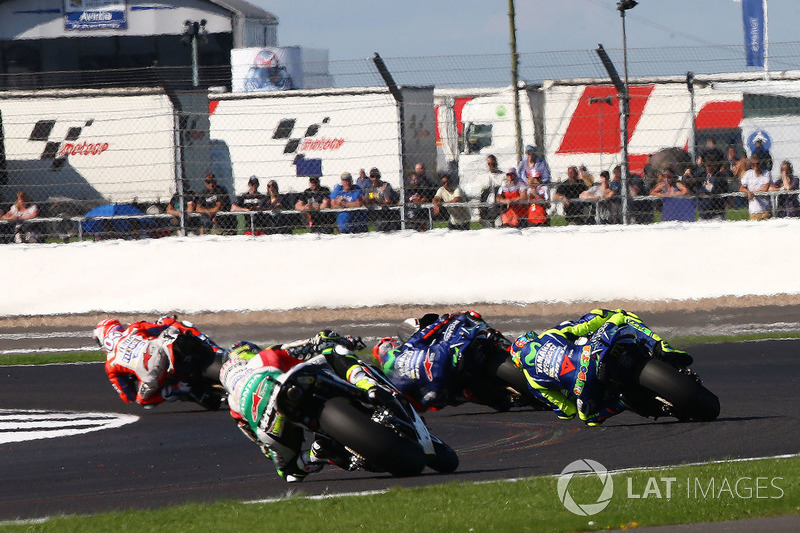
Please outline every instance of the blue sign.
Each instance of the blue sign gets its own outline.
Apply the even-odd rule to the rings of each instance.
[[[764,0],[742,0],[743,19],[744,27],[744,36],[747,60],[747,66],[764,66],[764,40],[765,36],[764,19]]]
[[[65,30],[80,30],[127,29],[126,0],[64,0]]]
[[[762,145],[765,150],[769,151],[771,148],[771,138],[767,132],[763,130],[756,130],[747,137],[747,146],[751,154],[755,149],[755,142],[757,139],[762,141]]]

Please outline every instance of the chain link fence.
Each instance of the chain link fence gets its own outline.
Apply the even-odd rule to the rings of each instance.
[[[331,62],[327,69],[335,83],[332,89],[265,94],[230,95],[230,71],[219,67],[200,68],[201,92],[191,88],[191,69],[158,67],[84,72],[35,73],[0,75],[0,117],[3,123],[0,162],[0,240],[42,242],[113,238],[161,237],[178,233],[286,233],[416,229],[453,225],[444,208],[435,213],[431,201],[445,173],[461,188],[473,229],[503,225],[506,207],[493,201],[508,169],[520,167],[508,55],[466,55],[384,59],[388,71],[398,87],[387,85],[373,58]],[[758,70],[745,71],[742,47],[629,49],[630,100],[628,188],[622,189],[613,178],[613,168],[621,163],[619,98],[594,50],[519,54],[522,147],[529,144],[549,164],[550,178],[526,188],[517,224],[541,224],[541,218],[526,215],[543,205],[548,225],[622,222],[620,196],[628,194],[631,223],[798,216],[797,181],[790,166],[799,156],[800,43],[770,43],[770,81]],[[320,185],[334,191],[346,172],[356,181],[375,167],[395,192],[393,204],[319,204],[316,213],[308,211],[310,178],[319,177]],[[417,163],[423,164],[432,189],[420,206],[412,205],[410,179]],[[279,195],[266,201],[249,190],[250,177],[258,177],[264,194],[272,180]],[[584,187],[562,187],[576,171],[584,179]],[[623,50],[606,49],[620,71]],[[486,165],[489,154],[498,159],[495,173]],[[374,187],[367,191],[367,203],[382,193]],[[209,215],[198,211],[203,204],[220,211]],[[357,219],[356,230],[336,220]],[[217,180],[210,188],[204,179],[211,173]],[[611,176],[604,186],[601,172]]]

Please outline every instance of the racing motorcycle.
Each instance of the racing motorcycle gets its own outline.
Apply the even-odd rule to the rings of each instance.
[[[514,364],[510,354],[511,342],[499,331],[486,325],[481,316],[473,311],[469,311],[468,315],[483,325],[471,331],[464,339],[467,343],[461,346],[453,360],[455,386],[451,388],[460,390],[461,394],[448,403],[455,405],[470,402],[486,405],[498,411],[507,411],[513,407],[528,407],[537,410],[551,410],[542,402],[530,393],[527,381],[521,369]],[[418,332],[434,322],[440,315],[428,314],[419,319],[407,319],[401,326],[398,336],[404,342],[405,337]]]
[[[422,419],[398,390],[379,373],[367,365],[361,365],[379,385],[370,394],[337,376],[325,361],[324,356],[318,356],[294,367],[278,379],[278,390],[273,396],[277,409],[291,420],[308,430],[332,441],[332,462],[345,470],[363,470],[375,472],[387,472],[394,476],[417,476],[427,466],[439,472],[446,473],[454,471],[460,463],[456,452],[430,432]]]
[[[192,401],[208,410],[218,410],[226,396],[226,392],[219,380],[219,376],[224,350],[192,324],[184,321],[185,329],[175,337],[171,347],[174,370],[168,374],[165,385],[174,385],[180,383],[188,384],[189,392],[179,398],[184,401]]]
[[[606,394],[620,397],[630,410],[644,417],[674,417],[681,421],[711,421],[717,418],[720,412],[719,398],[704,386],[699,376],[687,366],[683,366],[667,353],[662,352],[658,343],[653,350],[638,337],[633,326],[626,324],[619,326],[606,322],[588,340],[588,349],[583,352],[588,357],[598,356],[597,378],[606,388]]]

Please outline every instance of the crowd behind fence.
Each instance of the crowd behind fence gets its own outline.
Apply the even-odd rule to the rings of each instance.
[[[153,96],[139,107],[124,108],[123,100],[93,98],[97,113],[88,118],[54,96],[28,102],[22,96],[0,92],[6,160],[0,173],[0,216],[10,212],[14,195],[21,191],[33,194],[38,216],[29,220],[0,219],[0,241],[57,242],[88,239],[153,237],[197,233],[198,214],[187,213],[183,222],[164,212],[181,174],[199,184],[204,174],[190,175],[193,167],[206,163],[193,159],[192,145],[204,136],[202,114],[189,113],[186,106],[171,109],[169,98]],[[564,82],[558,90],[549,91],[540,147],[552,171],[547,225],[607,223],[620,223],[619,198],[595,201],[574,198],[568,201],[581,207],[579,217],[566,216],[562,200],[552,198],[566,171],[584,157],[595,175],[620,163],[619,122],[614,99],[604,89],[579,96],[581,82],[566,78],[592,78],[608,85],[602,66],[592,50],[520,54],[520,77],[533,84],[545,78]],[[631,107],[636,115],[631,128],[631,166],[643,165],[651,152],[674,145],[690,159],[672,168],[679,176],[687,166],[697,168],[691,154],[710,136],[720,140],[720,151],[733,150],[736,162],[747,159],[752,151],[738,121],[754,117],[798,116],[800,91],[735,101],[738,106],[701,107],[710,97],[697,85],[698,130],[692,132],[693,146],[685,138],[689,92],[681,81],[667,89],[655,82],[644,83],[631,93]],[[709,194],[687,179],[688,194],[667,198],[648,194],[656,180],[634,167],[634,174],[650,180],[645,191],[628,198],[631,223],[703,219],[709,205],[726,220],[748,219],[748,194],[739,191],[744,168],[729,177],[724,191]],[[386,58],[386,64],[399,85],[420,84],[441,88],[500,87],[508,84],[506,55],[473,55],[419,58]],[[741,47],[713,47],[694,49],[630,49],[629,64],[631,77],[679,75],[689,71],[711,74],[742,71]],[[290,200],[280,213],[221,212],[211,232],[224,234],[299,233],[310,231],[339,232],[334,217],[322,217],[315,228]],[[23,79],[0,75],[0,87],[38,89],[58,87],[152,87],[164,83],[165,73],[151,69],[107,72],[116,82],[105,84],[103,75],[58,76],[42,73]],[[231,158],[255,167],[275,165],[277,160],[265,160],[258,131],[247,130],[239,147],[221,144],[212,136],[213,165],[227,157],[229,175],[223,176],[233,202],[249,176],[236,175]],[[391,224],[381,225],[371,209],[359,230],[429,228],[449,225],[445,214],[434,215],[430,205],[425,205],[427,220],[422,224],[406,219],[405,190],[409,177],[402,172],[387,177],[401,196],[397,206],[385,208],[392,213]],[[515,133],[490,128],[458,132],[458,142],[463,154],[485,158],[491,145],[514,145]],[[370,60],[332,62],[331,71],[338,87],[380,86],[383,82]],[[800,142],[794,133],[799,128],[777,129],[769,140],[776,155],[773,183],[779,185],[779,161],[800,159]],[[796,216],[797,190],[758,192],[757,196],[770,198],[769,211],[772,216]],[[468,197],[473,229],[502,225],[500,214],[488,221],[486,214],[501,208],[474,195]],[[373,165],[388,141],[373,133],[358,156],[346,161],[350,171]],[[800,43],[770,43],[783,69],[800,68]],[[91,209],[109,202],[127,204],[139,209],[142,214],[117,216],[89,216]],[[151,189],[157,175],[173,187],[151,202],[116,191]],[[204,86],[225,82],[226,77],[219,68],[203,70]],[[362,128],[371,128],[372,109],[352,106]],[[436,133],[439,124],[418,122],[415,141]],[[303,190],[299,170],[293,183],[279,182],[290,198]],[[585,104],[583,122],[571,123],[567,110]],[[299,134],[282,121],[285,151]],[[88,132],[104,130],[104,144],[81,142]],[[137,118],[132,129],[114,129],[130,114]],[[111,164],[103,154],[110,145],[120,154]],[[505,155],[498,167],[517,166],[517,159]],[[259,108],[228,117],[233,125]],[[99,177],[101,187],[87,179],[88,171]],[[616,63],[622,50],[607,49]],[[456,170],[444,168],[440,162],[433,175]],[[187,72],[175,70],[171,77],[182,80]],[[323,120],[313,126],[325,133]],[[322,180],[339,179],[326,173]],[[274,178],[265,170],[261,179]],[[97,189],[110,190],[111,194],[99,194]],[[775,79],[787,76],[776,72]]]
[[[378,211],[365,208],[329,209],[321,211],[331,216],[315,227],[310,227],[306,213],[292,209],[242,212],[222,211],[218,213],[214,227],[208,234],[257,236],[278,234],[289,235],[301,235],[309,232],[330,234],[361,233],[380,231],[424,231],[437,228],[447,228],[446,206],[439,215],[434,214],[433,204],[427,203],[413,206],[425,213],[421,218],[407,219],[407,206],[400,205],[382,208],[380,213],[394,213],[391,219],[397,223],[382,228],[376,225]],[[187,215],[184,227],[171,215],[155,213],[140,215],[37,217],[21,223],[0,219],[0,243],[60,243],[114,239],[138,240],[183,235],[199,235],[200,215],[195,213]],[[689,195],[676,197],[640,196],[630,200],[630,221],[634,224],[650,224],[673,221],[691,222],[700,221],[697,202],[703,196]],[[602,217],[602,206],[619,206],[619,198],[594,200],[582,199],[571,200],[571,204],[580,206],[580,214],[570,217],[564,217],[563,201],[553,200],[548,202],[548,222],[538,227],[546,226],[622,224],[621,215],[611,221]],[[471,214],[470,231],[503,227],[499,209],[489,217],[480,217],[483,210],[501,207],[493,202],[468,201],[447,206],[467,208]],[[769,198],[771,218],[800,217],[800,210],[787,207],[789,197],[799,201],[800,190],[756,193],[756,197]],[[747,194],[738,192],[721,194],[713,199],[719,201],[724,216],[718,219],[728,221],[747,220]],[[360,212],[365,214],[364,224],[351,230],[341,231],[335,217],[342,212]],[[530,226],[523,224],[517,227],[521,229]]]

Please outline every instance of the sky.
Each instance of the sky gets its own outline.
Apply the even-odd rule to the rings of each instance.
[[[277,16],[279,20],[278,35],[279,45],[329,49],[331,61],[370,58],[375,51],[385,58],[485,54],[507,54],[509,50],[508,0],[405,0],[397,2],[382,0],[315,0],[299,3],[294,0],[248,0],[253,4]],[[744,46],[741,2],[733,0],[639,0],[639,5],[626,13],[627,48],[706,47],[722,45]],[[595,49],[600,42],[608,49],[622,48],[622,24],[615,0],[515,0],[518,53]],[[773,43],[798,41],[796,29],[800,14],[800,3],[796,0],[769,0],[768,5],[768,40]]]

